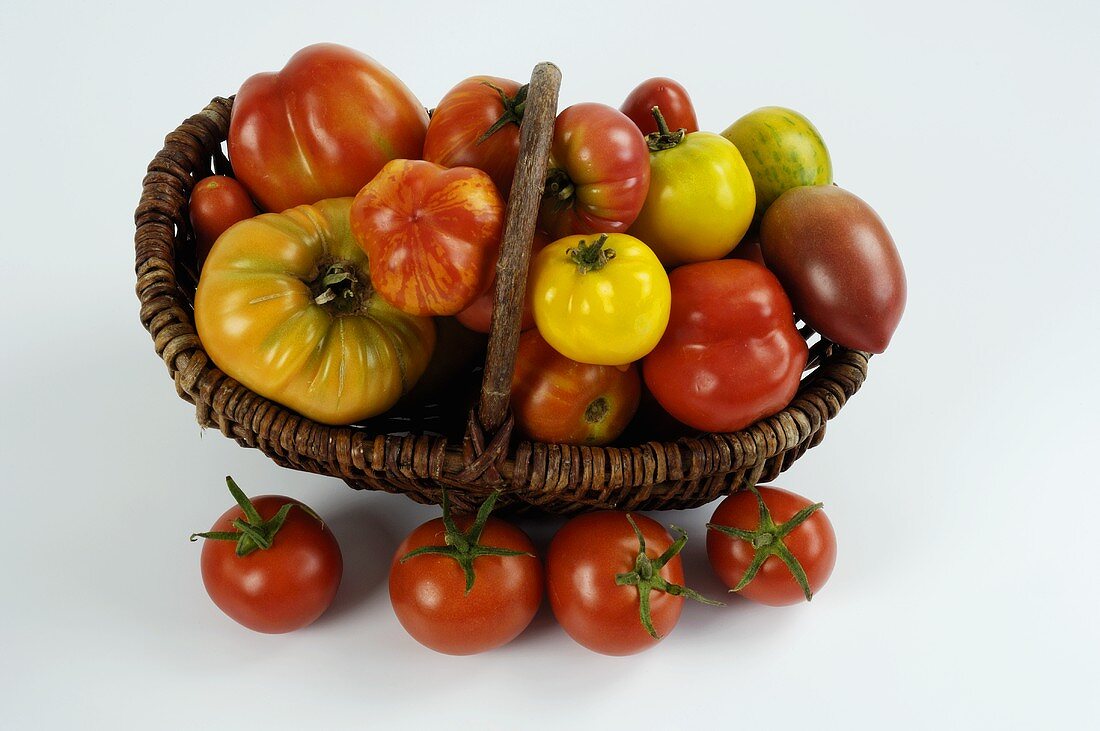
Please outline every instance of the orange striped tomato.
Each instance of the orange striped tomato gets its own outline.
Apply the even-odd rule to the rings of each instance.
[[[369,259],[371,280],[377,292],[388,302],[408,314],[452,316],[465,309],[490,287],[498,254],[505,206],[488,173],[469,167],[450,168],[420,160],[393,160],[357,194],[351,209],[351,231]]]

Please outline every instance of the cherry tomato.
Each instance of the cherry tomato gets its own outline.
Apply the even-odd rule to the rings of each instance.
[[[692,262],[720,259],[733,250],[751,225],[755,207],[755,192],[752,178],[737,148],[722,136],[708,132],[683,133],[669,130],[659,109],[653,113],[659,120],[660,131],[646,138],[650,155],[651,178],[646,203],[629,231],[651,247],[666,267]]]
[[[818,503],[777,487],[758,486],[754,489],[739,491],[725,498],[716,509],[708,526],[707,551],[711,566],[726,585],[747,599],[774,606],[788,605],[810,600],[824,585],[830,576],[836,561],[836,537],[831,523]]]
[[[279,72],[258,73],[244,82],[234,100],[227,145],[235,174],[266,211],[281,212],[296,205],[311,204],[326,198],[351,196],[375,176],[385,163],[393,159],[421,157],[428,121],[426,110],[401,80],[371,58],[349,48],[333,44],[316,44],[298,51]]]
[[[644,81],[633,90],[622,105],[621,111],[636,124],[643,136],[659,131],[651,110],[656,106],[660,108],[669,127],[674,132],[682,128],[688,133],[697,132],[699,127],[695,111],[686,89],[680,83],[668,78],[658,77]]]
[[[369,259],[371,282],[383,298],[404,312],[416,315],[455,315],[473,303],[491,285],[498,256],[505,206],[487,173],[470,167],[450,168],[421,160],[396,160],[386,164],[380,173],[357,194],[350,213],[352,232]]]
[[[262,633],[285,633],[310,625],[330,606],[336,594],[342,574],[342,556],[335,537],[314,512],[296,500],[278,495],[262,496],[249,500],[228,476],[227,483],[238,504],[222,515],[208,532],[193,535],[191,539],[206,538],[201,555],[202,579],[209,596],[226,615],[248,628]]]
[[[597,237],[571,236],[557,241],[544,248],[532,263],[530,298],[538,330],[551,346],[572,360],[600,365],[624,365],[639,359],[650,351],[661,338],[669,319],[670,293],[668,276],[654,253],[640,240],[625,234],[610,234]]]
[[[674,628],[678,621],[685,596],[709,604],[716,604],[682,585],[685,577],[679,553],[686,542],[686,535],[681,532],[675,542],[661,524],[643,515],[613,511],[604,511],[580,515],[567,522],[552,539],[546,558],[547,590],[555,618],[575,641],[593,651],[608,655],[628,655],[638,653],[655,645]]]
[[[475,76],[462,81],[446,94],[433,111],[424,143],[423,159],[448,167],[473,167],[488,173],[502,196],[506,199],[510,192],[519,150],[519,126],[522,119],[527,87],[509,79],[487,76]]]
[[[257,210],[248,193],[241,184],[234,179],[226,176],[214,175],[204,178],[195,185],[190,198],[189,212],[192,229],[195,236],[196,256],[200,270],[210,250],[217,238],[232,225],[257,215]]]
[[[540,210],[541,227],[556,238],[577,234],[625,232],[637,217],[645,201],[650,179],[648,149],[636,126],[621,112],[603,104],[584,103],[571,106],[560,113],[555,122],[545,193]]]
[[[585,445],[600,445],[609,443],[621,434],[637,410],[641,391],[641,381],[636,364],[632,363],[621,367],[584,364],[566,358],[549,345],[536,330],[530,330],[520,337],[511,392],[511,405],[517,424],[523,433],[536,441]]]
[[[739,430],[784,408],[795,395],[808,357],[808,347],[795,326],[791,305],[778,281],[767,269],[749,261],[728,259],[680,266],[670,274],[672,308],[666,333],[642,364],[646,384],[664,408],[678,420],[701,431],[726,432]]]
[[[485,293],[479,297],[467,308],[455,316],[458,321],[468,328],[477,332],[486,333],[490,332],[492,312],[495,300],[495,273],[494,271],[493,283]],[[534,316],[531,309],[529,296],[525,298],[520,326],[521,330],[527,330],[535,326]],[[532,260],[543,248],[550,243],[549,237],[541,231],[535,231],[531,253]],[[531,270],[529,267],[526,291],[530,293],[531,283]]]
[[[543,570],[530,538],[513,525],[489,516],[497,496],[495,492],[484,503],[476,516],[460,516],[452,519],[444,493],[443,517],[420,525],[398,547],[391,565],[389,591],[394,612],[405,630],[420,643],[441,653],[456,655],[474,654],[498,647],[512,640],[526,628],[538,610],[543,594]]]

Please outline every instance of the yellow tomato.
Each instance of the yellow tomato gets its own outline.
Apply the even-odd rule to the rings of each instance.
[[[582,363],[619,366],[638,360],[655,347],[665,330],[670,314],[671,292],[668,277],[661,263],[651,249],[635,237],[625,234],[603,234],[596,236],[572,236],[561,239],[545,247],[532,262],[529,294],[536,325],[543,338],[556,350],[568,358]]]
[[[650,246],[665,266],[672,267],[684,263],[720,259],[734,249],[751,225],[756,203],[755,190],[750,172],[737,148],[722,136],[707,132],[694,132],[681,136],[674,132],[662,139],[660,132],[649,136],[651,174],[649,190],[642,211],[628,232]]]
[[[202,270],[195,300],[195,324],[206,351],[221,370],[257,393],[325,424],[350,424],[389,409],[422,375],[432,354],[436,334],[432,319],[405,314],[384,301],[371,287],[367,258],[351,235],[349,215],[352,198],[338,198],[292,208],[281,214],[265,214],[231,226],[215,243]]]

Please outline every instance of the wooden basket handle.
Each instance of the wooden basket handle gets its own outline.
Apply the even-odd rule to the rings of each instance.
[[[543,62],[534,67],[530,82],[520,130],[518,161],[508,202],[496,275],[495,296],[478,413],[481,430],[488,435],[494,435],[506,421],[525,295],[525,288],[533,237],[545,182],[549,150],[553,134],[561,72],[553,63]]]

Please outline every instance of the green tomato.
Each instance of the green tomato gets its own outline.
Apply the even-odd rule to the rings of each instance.
[[[780,107],[763,107],[747,114],[728,127],[722,134],[738,148],[751,174],[756,190],[756,216],[762,216],[767,207],[786,190],[801,186],[829,185],[833,182],[831,162],[828,151],[819,132],[807,118],[792,110]]]

